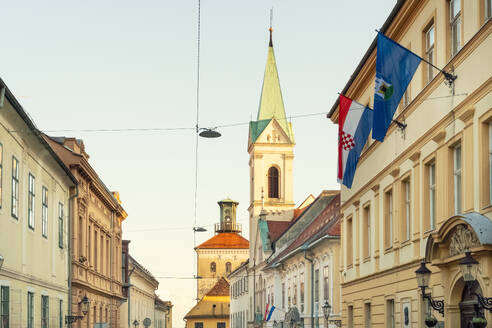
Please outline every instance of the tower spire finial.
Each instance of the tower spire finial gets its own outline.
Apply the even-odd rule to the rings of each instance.
[[[273,43],[272,36],[273,29],[272,25],[273,21],[273,6],[270,10],[270,26],[269,30],[270,34],[269,47],[273,47]]]

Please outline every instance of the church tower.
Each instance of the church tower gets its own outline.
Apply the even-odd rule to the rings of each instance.
[[[272,31],[270,27],[270,37],[267,60],[258,112],[257,120],[250,122],[248,144],[250,175],[250,205],[248,209],[250,217],[250,254],[255,254],[253,249],[256,233],[257,220],[262,209],[266,211],[269,220],[288,221],[292,220],[294,207],[293,192],[293,165],[295,140],[291,124],[287,120],[279,80],[272,39]]]

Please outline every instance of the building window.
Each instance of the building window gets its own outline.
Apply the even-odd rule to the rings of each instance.
[[[28,179],[28,227],[34,231],[35,219],[35,177],[30,173],[29,172]]]
[[[429,226],[430,230],[435,229],[436,219],[436,191],[435,168],[435,163],[433,162],[428,164],[427,163],[428,183],[429,183],[428,187],[429,217]]]
[[[454,180],[454,210],[456,215],[462,212],[462,151],[461,144],[459,144],[454,147],[453,152],[453,160],[454,166],[453,170]]]
[[[353,328],[353,306],[348,306],[347,313],[348,321],[347,319],[348,323],[348,328]]]
[[[58,321],[59,323],[59,328],[63,328],[63,300],[60,299],[59,302],[59,317],[58,315],[59,319]]]
[[[365,328],[370,328],[371,326],[371,303],[365,303],[364,305],[365,323]]]
[[[387,300],[386,304],[387,316],[387,323],[388,323],[387,327],[390,328],[395,328],[395,309],[394,300]]]
[[[229,262],[227,262],[225,266],[226,272],[226,273],[230,273],[231,271],[231,263]]]
[[[215,262],[211,262],[210,267],[210,272],[212,273],[216,273],[216,264]]]
[[[42,233],[43,237],[47,237],[48,233],[48,192],[47,188],[43,186],[42,189]]]
[[[41,298],[41,304],[42,308],[41,315],[41,328],[48,328],[49,326],[49,301],[48,296],[44,295],[42,295]]]
[[[279,198],[279,173],[278,169],[274,167],[270,167],[268,171],[268,197],[271,198]]]
[[[88,225],[87,244],[88,242],[87,250],[88,260],[88,264],[92,263],[91,262],[91,235],[91,227],[92,226]]]
[[[393,239],[393,198],[392,189],[391,189],[385,192],[385,213],[384,218],[385,224],[384,226],[385,248],[389,248],[392,247]]]
[[[352,247],[353,241],[352,237],[353,233],[352,228],[352,217],[348,217],[350,218],[347,218],[347,230],[345,234],[346,238],[347,264],[347,266],[352,265],[353,257],[353,252]]]
[[[83,251],[83,218],[81,217],[79,217],[79,221],[78,236],[78,247],[79,257],[83,256],[84,252]]]
[[[27,328],[34,328],[34,293],[30,292],[28,292],[27,297]]]
[[[18,219],[19,205],[19,161],[14,157],[12,157],[12,189],[11,194],[12,192],[11,201],[11,214],[14,218]]]
[[[449,6],[450,12],[450,21],[451,43],[451,56],[454,56],[460,50],[461,46],[461,0],[450,0]]]
[[[425,58],[429,63],[434,64],[434,53],[435,33],[435,29],[433,24],[429,27],[428,27],[425,33]],[[433,79],[434,75],[434,67],[427,63],[426,68],[426,75],[427,83],[428,83]]]
[[[282,308],[285,309],[285,283],[282,283]]]
[[[488,136],[489,140],[488,145],[488,155],[489,161],[488,165],[489,173],[489,205],[492,205],[492,122],[491,120],[488,124]]]
[[[402,185],[403,197],[403,204],[404,208],[403,211],[404,219],[402,223],[403,223],[403,239],[406,240],[410,240],[411,230],[411,198],[410,179],[408,178],[403,181]]]
[[[323,269],[323,282],[324,296],[324,300],[329,300],[329,267],[327,264]]]
[[[3,171],[3,146],[0,142],[0,209],[2,206],[2,199],[3,199],[2,195],[3,187],[2,189],[3,183],[2,185]],[[2,328],[1,326],[0,328]]]
[[[364,258],[366,258],[370,256],[371,252],[371,225],[370,206],[368,205],[363,208],[363,241],[364,245],[363,250]]]
[[[297,276],[294,276],[293,283],[293,304],[294,306],[297,305]]]
[[[195,323],[194,327],[197,328],[203,328],[203,322],[195,322]]]
[[[9,291],[9,287],[7,286],[1,286],[0,291],[0,328],[9,328],[9,312],[10,308],[9,304],[10,298]]]
[[[60,203],[58,205],[58,242],[59,248],[63,248],[63,243],[64,235],[63,231],[64,225],[64,212],[63,205],[64,204]]]
[[[217,322],[217,328],[225,328],[226,326],[225,322]]]
[[[492,16],[492,0],[483,0],[484,2],[484,22],[487,22]]]
[[[318,303],[319,301],[319,269],[316,269],[314,273],[314,299],[315,303]]]
[[[96,270],[97,272],[98,266],[98,259],[97,255],[98,251],[97,249],[98,243],[98,234],[95,227],[94,228],[94,260],[93,258],[94,270]]]
[[[301,313],[305,312],[304,311],[305,295],[304,285],[305,287],[304,278],[304,273],[300,273],[300,303]]]

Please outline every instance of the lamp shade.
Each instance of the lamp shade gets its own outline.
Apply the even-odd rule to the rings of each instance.
[[[478,261],[474,259],[469,251],[465,251],[465,257],[459,261],[460,270],[461,270],[464,281],[467,282],[473,281],[476,279],[478,268]]]
[[[325,300],[325,301],[322,307],[324,316],[327,321],[330,315],[331,310],[331,306],[328,301],[329,300]]]
[[[427,287],[429,284],[431,272],[425,265],[425,261],[422,261],[420,267],[415,271],[417,280],[418,287]]]
[[[84,315],[86,315],[89,311],[90,300],[86,297],[88,296],[84,296],[80,303],[81,305],[81,310]]]
[[[205,128],[198,134],[202,137],[207,138],[217,138],[221,136],[221,133],[212,129]]]

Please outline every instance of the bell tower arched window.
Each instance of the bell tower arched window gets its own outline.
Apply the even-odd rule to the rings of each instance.
[[[213,274],[214,273],[216,272],[216,264],[215,262],[211,262],[210,266],[210,270]]]
[[[231,262],[227,262],[226,265],[226,273],[230,273],[231,271]]]
[[[270,167],[268,171],[268,197],[271,198],[279,198],[279,173],[278,169],[274,167]]]

